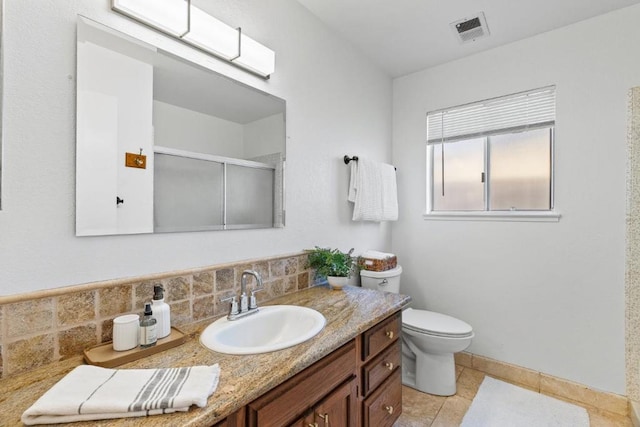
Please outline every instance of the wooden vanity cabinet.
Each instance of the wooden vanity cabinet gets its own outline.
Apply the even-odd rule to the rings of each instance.
[[[363,425],[374,427],[388,427],[393,425],[400,415],[402,411],[402,392],[401,373],[400,369],[396,369],[387,380],[368,397],[364,400],[363,407]]]
[[[286,426],[305,427],[347,427],[352,426],[383,427],[392,426],[402,412],[401,401],[401,343],[399,339],[401,328],[401,313],[397,312],[303,371],[281,384],[213,427],[282,427]]]
[[[357,381],[355,377],[340,386],[307,412],[305,416],[292,424],[293,426],[298,427],[352,426],[356,426],[358,413],[357,408]]]
[[[402,412],[401,353],[401,313],[399,312],[386,319],[367,331],[362,336],[362,365],[360,375],[362,383],[360,399],[362,400],[362,425],[374,427],[388,427],[393,425]]]
[[[213,425],[212,427],[245,427],[246,425],[245,409],[244,407],[236,412],[230,415],[225,419]]]
[[[362,370],[362,392],[363,396],[367,396],[383,383],[401,364],[401,344],[399,340],[396,341],[365,365]]]
[[[401,311],[391,316],[364,332],[363,336],[362,353],[362,360],[366,362],[386,348],[390,345],[397,342],[401,332]]]
[[[320,416],[329,414],[329,421],[333,418],[350,420],[348,424],[331,423],[328,425],[356,425],[357,411],[356,341],[351,341],[290,379],[249,404],[247,409],[248,427],[303,425],[307,419],[323,418]],[[325,422],[318,422],[318,427],[324,427]]]

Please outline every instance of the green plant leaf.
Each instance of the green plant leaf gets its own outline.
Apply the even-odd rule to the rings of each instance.
[[[316,246],[313,250],[309,251],[308,260],[309,267],[310,267],[316,270],[316,276],[323,277],[329,276],[348,277],[352,272],[354,264],[354,259],[351,255],[352,250],[348,253],[341,252],[339,249],[321,248]]]

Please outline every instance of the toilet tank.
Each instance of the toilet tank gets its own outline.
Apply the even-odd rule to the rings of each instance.
[[[360,271],[361,281],[361,287],[378,290],[394,293],[399,293],[400,279],[402,272],[402,268],[399,264],[397,267],[389,270],[379,272],[375,271],[363,270]]]

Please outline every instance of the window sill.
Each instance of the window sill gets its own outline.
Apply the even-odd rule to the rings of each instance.
[[[498,221],[537,222],[559,222],[561,215],[553,211],[509,211],[477,212],[467,211],[469,212],[455,211],[447,212],[444,211],[440,212],[432,212],[423,214],[423,220],[465,221]]]

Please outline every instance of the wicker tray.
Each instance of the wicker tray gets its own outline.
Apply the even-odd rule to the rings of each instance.
[[[397,256],[393,256],[385,259],[373,259],[371,258],[359,257],[358,261],[358,265],[361,269],[370,271],[374,271],[378,272],[385,271],[395,268],[397,265]]]
[[[115,367],[177,346],[185,342],[187,337],[184,333],[172,326],[170,335],[158,340],[156,345],[148,348],[142,349],[138,347],[127,351],[117,351],[113,350],[112,341],[104,343],[84,350],[84,358],[87,363],[107,368]]]

